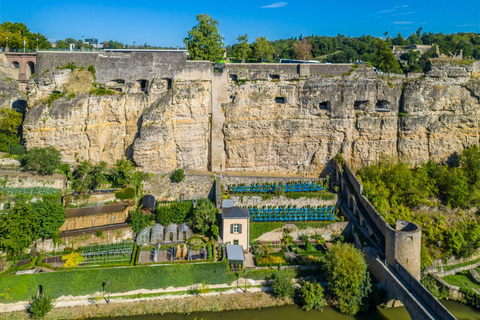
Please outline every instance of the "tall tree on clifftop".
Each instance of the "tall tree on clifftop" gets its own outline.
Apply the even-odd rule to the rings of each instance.
[[[192,30],[188,32],[188,36],[184,40],[191,59],[196,60],[203,60],[216,61],[220,60],[223,56],[224,51],[223,46],[223,37],[219,34],[218,29],[219,23],[207,14],[201,14],[196,16],[198,24],[192,28]]]
[[[245,61],[250,55],[252,51],[251,47],[248,43],[248,36],[246,33],[245,35],[241,35],[237,38],[238,44],[235,44],[233,49],[233,53],[236,59],[240,59],[243,64]]]
[[[375,62],[375,66],[380,70],[384,72],[403,73],[399,63],[395,57],[387,42],[381,40],[376,41],[377,50]]]
[[[255,58],[263,60],[269,60],[271,59],[274,52],[274,48],[270,42],[268,41],[266,37],[259,37],[255,39],[257,40],[253,43],[254,50],[254,54]]]

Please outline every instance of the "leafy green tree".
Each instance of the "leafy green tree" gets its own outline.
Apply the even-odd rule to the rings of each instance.
[[[292,298],[295,292],[295,289],[292,282],[292,278],[287,275],[287,274],[283,272],[278,271],[273,274],[272,279],[273,277],[272,289],[275,295],[280,298],[284,298],[287,297]]]
[[[271,60],[273,55],[275,51],[274,48],[266,38],[267,37],[258,37],[254,43],[253,42],[254,53],[254,57],[263,61],[266,60]]]
[[[38,40],[38,47],[41,49],[47,49],[51,47],[51,45],[47,38],[43,34],[37,33],[32,33],[29,29],[25,24],[21,23],[3,22],[5,23],[0,24],[0,46],[5,47],[7,43],[6,38],[8,34],[8,47],[14,49],[24,49],[24,39],[25,41],[25,48],[27,49],[34,50],[37,45],[37,38]]]
[[[114,168],[110,172],[109,180],[111,181],[112,187],[117,188],[123,188],[128,186],[132,184],[134,179],[135,171],[135,167],[131,161],[127,159],[120,159],[116,161]]]
[[[8,214],[0,214],[0,249],[10,256],[20,255],[27,247],[29,247],[36,238],[38,226],[38,222],[37,215],[33,207],[32,203],[26,203],[26,201],[17,201]]]
[[[183,169],[176,169],[175,172],[174,170],[170,176],[170,178],[171,182],[176,183],[178,183],[184,180],[185,176],[185,173]]]
[[[346,314],[353,315],[360,311],[364,299],[371,290],[371,286],[368,275],[367,265],[361,252],[351,244],[345,243],[335,243],[329,250],[326,255],[326,261],[325,266],[327,275],[328,287],[332,294],[340,311]]]
[[[135,234],[137,235],[144,229],[150,225],[150,217],[146,214],[145,214],[138,210],[134,210],[132,211],[131,211],[127,220],[128,223],[132,229]]]
[[[377,51],[375,65],[378,69],[384,72],[402,73],[400,65],[389,46],[385,41],[379,39],[376,43]]]
[[[190,223],[193,229],[203,235],[206,235],[207,233],[217,221],[217,217],[218,211],[215,207],[213,203],[208,199],[200,199],[197,203],[196,208],[193,209],[192,216],[190,220]]]
[[[103,184],[107,182],[106,173],[106,163],[103,161],[95,165],[85,160],[80,162],[74,171],[72,176],[73,178],[72,184],[72,188],[79,193],[82,193],[88,190],[94,190]]]
[[[18,131],[19,126],[22,124],[23,116],[21,113],[14,109],[7,107],[1,107],[0,110],[0,131],[9,134],[16,134]]]
[[[188,36],[184,40],[191,59],[198,60],[208,60],[214,62],[222,59],[224,51],[223,46],[223,37],[219,34],[218,29],[219,23],[207,14],[201,14],[196,16],[198,24],[192,28],[192,30],[188,32]]]
[[[52,146],[42,148],[36,147],[31,149],[22,157],[21,162],[23,167],[28,171],[34,171],[42,175],[47,175],[52,174],[59,168],[61,160],[61,155],[59,151]]]
[[[19,144],[18,129],[22,123],[23,119],[23,115],[14,109],[7,107],[2,107],[0,110],[0,151],[6,152],[10,152],[9,147],[13,147]]]
[[[49,312],[53,309],[54,305],[54,300],[50,296],[43,294],[45,293],[40,293],[40,294],[33,296],[31,301],[29,303],[26,308],[28,314],[34,319],[44,319]]]
[[[161,224],[165,226],[171,223],[183,223],[187,221],[190,217],[192,213],[193,208],[193,204],[190,202],[176,202],[169,206],[157,206],[155,216],[156,221]]]
[[[240,35],[237,39],[238,43],[234,45],[233,50],[233,54],[235,58],[241,60],[242,63],[245,63],[246,60],[250,55],[252,51],[251,47],[248,43],[248,35],[246,34],[244,35]]]
[[[302,281],[300,289],[300,298],[302,307],[305,311],[314,310],[323,310],[324,305],[323,301],[324,295],[323,296],[324,291],[321,284],[314,281]]]
[[[51,238],[56,231],[64,224],[66,217],[65,210],[62,205],[58,199],[52,199],[44,198],[43,200],[35,203],[34,208],[38,221],[37,223],[39,227],[37,230],[37,237],[44,239]]]
[[[477,145],[473,145],[467,148],[466,148],[460,153],[459,160],[460,167],[462,168],[466,175],[468,180],[468,184],[472,187],[476,187],[480,182],[480,150]]]

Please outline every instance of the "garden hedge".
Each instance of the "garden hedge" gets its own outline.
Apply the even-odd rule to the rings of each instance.
[[[102,284],[110,280],[110,292],[114,293],[142,289],[157,289],[171,287],[186,287],[198,283],[214,284],[231,283],[236,279],[234,275],[227,273],[227,263],[203,263],[201,264],[189,264],[135,267],[109,268],[82,270],[76,269],[67,271],[0,277],[0,303],[10,303],[29,300],[37,292],[40,285],[45,293],[55,298],[65,295],[79,296],[84,295],[90,295],[103,290]]]

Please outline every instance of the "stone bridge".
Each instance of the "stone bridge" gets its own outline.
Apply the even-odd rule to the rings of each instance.
[[[384,285],[387,290],[388,300],[400,300],[408,311],[412,319],[429,319],[450,320],[457,319],[420,283],[421,249],[421,230],[419,226],[412,222],[397,220],[395,228],[391,227],[377,211],[363,194],[363,187],[352,170],[346,165],[342,169],[336,162],[334,165],[337,183],[340,183],[342,209],[353,224],[356,231],[354,235],[356,244],[362,248],[370,271],[378,281]]]
[[[37,53],[26,53],[10,52],[6,52],[5,55],[9,64],[11,64],[14,68],[18,69],[18,74],[17,72],[15,79],[19,82],[21,91],[26,91],[27,83],[30,78],[35,74],[36,66],[36,61]]]

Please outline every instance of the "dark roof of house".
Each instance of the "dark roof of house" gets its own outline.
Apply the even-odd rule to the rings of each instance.
[[[65,209],[66,217],[68,218],[84,216],[103,214],[121,212],[125,211],[128,206],[126,203],[118,203],[116,204],[112,204],[101,206],[86,207],[70,209]]]
[[[226,248],[227,259],[230,260],[240,261],[244,261],[246,259],[245,258],[242,245],[227,245]]]
[[[145,195],[141,200],[141,204],[142,208],[149,208],[153,210],[155,210],[155,205],[156,201],[154,196],[152,195]]]
[[[250,215],[246,209],[235,206],[235,207],[226,208],[222,208],[222,218],[250,218]]]

